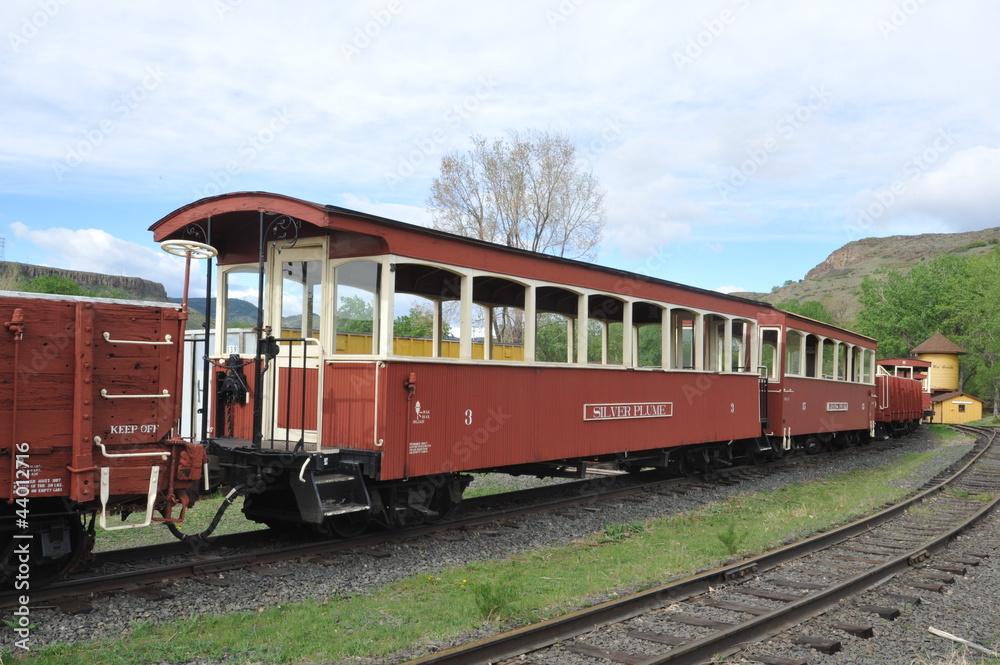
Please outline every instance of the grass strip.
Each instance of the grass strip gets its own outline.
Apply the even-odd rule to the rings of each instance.
[[[734,555],[754,554],[844,522],[904,496],[908,490],[892,485],[946,448],[940,446],[935,452],[907,455],[891,466],[790,485],[768,493],[739,495],[699,510],[648,522],[644,529],[609,525],[605,532],[566,546],[531,551],[497,561],[478,562],[429,574],[419,574],[387,586],[370,595],[328,599],[249,612],[186,618],[161,626],[138,623],[125,639],[41,648],[15,661],[41,665],[100,663],[110,665],[234,658],[233,662],[266,663],[338,662],[353,657],[383,656],[412,647],[429,647],[490,623],[499,629],[541,620],[609,597],[645,588],[719,564]]]

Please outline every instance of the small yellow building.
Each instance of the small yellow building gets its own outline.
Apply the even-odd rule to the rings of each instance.
[[[969,422],[981,419],[983,402],[979,399],[962,392],[955,391],[932,396],[931,401],[934,412],[933,422],[944,424],[957,424]]]
[[[950,392],[959,390],[959,356],[966,353],[963,349],[939,332],[913,349],[910,353],[917,358],[931,363],[928,373],[927,383],[930,392],[935,393],[941,391]]]

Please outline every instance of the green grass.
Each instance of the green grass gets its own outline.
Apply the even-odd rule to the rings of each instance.
[[[478,562],[429,574],[423,572],[364,596],[354,596],[226,615],[185,618],[165,626],[137,623],[127,639],[38,649],[22,661],[36,665],[122,664],[184,662],[196,658],[219,659],[236,656],[235,662],[266,663],[338,662],[353,657],[380,656],[450,638],[482,627],[484,621],[501,628],[551,617],[588,604],[588,599],[632,592],[724,562],[735,548],[744,553],[759,552],[846,521],[903,495],[905,490],[891,486],[892,481],[906,476],[936,453],[908,455],[890,468],[858,472],[785,487],[766,494],[743,494],[699,510],[641,524],[641,529],[626,524],[612,530],[628,536],[609,543],[602,532],[568,546],[532,551],[500,561]],[[733,533],[729,546],[718,534]]]

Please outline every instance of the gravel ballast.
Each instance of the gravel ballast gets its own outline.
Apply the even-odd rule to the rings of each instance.
[[[547,513],[521,520],[520,528],[495,527],[464,532],[461,540],[428,537],[380,546],[377,551],[336,555],[335,566],[293,561],[276,566],[291,574],[278,578],[243,570],[219,574],[232,584],[218,588],[187,579],[166,585],[174,598],[152,602],[123,592],[93,599],[94,612],[72,616],[50,608],[32,607],[31,648],[36,649],[49,644],[115,638],[125,635],[134,621],[167,622],[181,618],[238,611],[256,611],[306,600],[369,593],[387,584],[412,575],[549,546],[560,546],[603,530],[606,524],[652,519],[700,507],[737,493],[773,491],[784,485],[851,471],[887,466],[910,452],[945,451],[899,483],[915,489],[970,449],[969,441],[937,447],[925,428],[898,445],[865,450],[865,454],[824,457],[818,468],[794,468],[732,486],[720,486],[675,497],[646,493],[644,502],[608,501],[566,517]],[[893,641],[845,639],[843,652],[829,657],[805,650],[809,662],[910,663],[920,654],[945,654],[953,647],[925,631],[928,624],[978,642],[998,639],[995,599],[1000,589],[1000,561],[989,559],[935,598],[928,598],[913,612],[929,612],[924,618],[892,622],[881,628]],[[994,516],[968,536],[970,548],[992,552],[1000,538],[1000,521]],[[14,637],[9,627],[1,628],[2,645],[8,648]],[[801,653],[801,647],[789,646],[789,653]],[[399,662],[399,655],[383,662]]]

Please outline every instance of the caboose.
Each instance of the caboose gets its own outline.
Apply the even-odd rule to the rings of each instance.
[[[610,462],[628,470],[656,467],[686,472],[731,464],[734,458],[775,457],[791,450],[866,441],[875,427],[875,340],[785,312],[763,303],[576,261],[514,249],[337,207],[252,191],[204,199],[173,212],[150,227],[157,241],[195,239],[218,249],[217,272],[209,271],[208,288],[216,292],[215,348],[209,350],[210,386],[203,409],[214,484],[234,485],[247,495],[243,510],[249,518],[277,527],[308,525],[322,532],[353,534],[374,520],[390,526],[436,520],[458,502],[471,472],[496,471],[542,475],[582,475],[591,462]],[[227,332],[252,326],[260,337],[254,354],[226,348]],[[414,332],[414,319],[426,322],[422,332]]]

